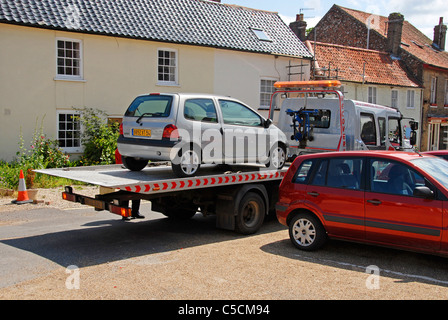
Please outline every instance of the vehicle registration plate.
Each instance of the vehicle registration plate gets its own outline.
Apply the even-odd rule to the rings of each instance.
[[[149,129],[132,129],[132,135],[134,136],[138,136],[151,137],[151,130]]]

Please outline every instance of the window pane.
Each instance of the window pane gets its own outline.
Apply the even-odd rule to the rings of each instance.
[[[251,110],[244,106],[234,101],[223,100],[219,100],[220,105],[222,113],[224,123],[229,124],[249,126],[261,126],[261,118],[255,113]]]
[[[403,164],[397,162],[386,160],[372,160],[370,174],[371,172],[370,185],[371,191],[391,194],[412,196],[414,188],[417,186],[421,186],[425,184],[424,178],[416,172]]]
[[[373,115],[367,114],[361,114],[361,138],[362,140],[367,146],[372,145],[376,145],[376,131],[375,126],[374,119]]]
[[[332,187],[351,189],[357,190],[360,189],[361,183],[362,159],[350,159],[341,158],[337,159],[331,159],[329,164],[327,182],[327,186]]]
[[[307,183],[307,182],[312,171],[311,170],[313,162],[313,160],[307,160],[303,162],[297,171],[293,181],[295,183]]]

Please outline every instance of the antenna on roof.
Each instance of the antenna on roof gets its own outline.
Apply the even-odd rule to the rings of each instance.
[[[316,10],[313,8],[300,8],[299,10],[299,14],[301,14],[304,12],[302,11],[309,10]],[[304,17],[304,19],[307,18],[315,18],[314,16],[312,17]]]

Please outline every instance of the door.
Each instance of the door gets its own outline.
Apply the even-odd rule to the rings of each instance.
[[[425,185],[432,188],[422,175],[410,168],[406,164],[385,159],[369,159],[369,187],[365,197],[366,240],[387,244],[402,246],[418,249],[435,250],[440,249],[442,218],[442,200],[425,199],[413,196],[414,187]]]
[[[206,163],[222,163],[222,159],[223,155],[222,150],[222,135],[221,124],[218,117],[214,100],[210,98],[194,98],[190,99],[186,99],[184,103],[183,114],[183,119],[184,123],[179,127],[186,129],[185,133],[179,132],[183,140],[192,141],[201,147],[202,153],[202,161]],[[189,135],[188,139],[182,135]]]
[[[254,162],[258,160],[266,160],[269,149],[268,130],[263,126],[264,122],[262,117],[249,108],[235,101],[220,99],[219,103],[222,116],[223,139],[224,139],[223,145],[225,158],[226,163],[241,162],[247,161]]]
[[[322,216],[325,222],[325,226],[330,236],[358,240],[364,239],[364,198],[363,181],[362,177],[363,173],[363,158],[351,158],[339,157],[341,158],[323,159],[314,174],[306,190],[306,202],[315,212],[319,212]]]

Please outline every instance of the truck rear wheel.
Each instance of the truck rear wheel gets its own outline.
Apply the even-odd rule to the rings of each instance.
[[[265,208],[265,204],[261,196],[256,193],[252,192],[248,192],[241,200],[239,206],[237,215],[235,218],[235,231],[236,231],[242,234],[252,234],[258,231],[262,224],[264,220],[266,210]]]

